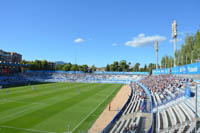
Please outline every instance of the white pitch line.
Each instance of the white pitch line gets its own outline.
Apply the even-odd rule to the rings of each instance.
[[[114,89],[111,94],[107,96],[104,100],[105,101],[103,101],[99,104],[98,105],[94,110],[93,110],[83,119],[73,128],[71,132],[72,132],[78,128],[91,114],[95,111],[96,111],[97,108],[103,103],[107,100],[107,98],[111,96],[115,90],[116,89]]]
[[[0,127],[3,128],[7,128],[19,130],[30,131],[34,132],[47,133],[56,133],[54,132],[45,131],[32,129],[24,128],[20,128],[9,126],[1,125]]]

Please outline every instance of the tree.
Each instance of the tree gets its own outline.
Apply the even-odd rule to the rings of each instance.
[[[95,71],[96,71],[96,69],[95,65],[92,65],[91,69],[92,73]]]
[[[110,66],[111,65],[107,64],[105,71],[110,71]]]
[[[148,67],[148,69],[150,73],[151,74],[152,74],[152,70],[155,69],[156,69],[156,64],[150,63]]]
[[[128,71],[128,66],[125,60],[121,60],[123,61],[120,61],[120,67],[123,72],[126,71]]]
[[[41,69],[44,70],[49,70],[50,68],[49,69],[47,60],[43,60],[42,62],[41,60]]]
[[[134,67],[133,68],[134,71],[138,72],[139,71],[140,63],[136,63]]]
[[[112,63],[110,66],[110,71],[114,71],[114,65]]]
[[[70,71],[77,71],[77,65],[72,65],[72,68],[71,66]]]
[[[144,67],[144,71],[149,71],[147,69],[147,65],[145,63]]]
[[[70,63],[65,64],[66,66],[66,71],[70,71],[72,66],[72,64]]]
[[[88,72],[88,65],[85,64],[81,67],[83,67],[83,72]]]
[[[61,64],[57,64],[56,66],[56,70],[62,70],[62,66],[63,67]]]

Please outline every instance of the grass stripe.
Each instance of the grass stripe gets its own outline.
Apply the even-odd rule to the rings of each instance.
[[[45,131],[62,132],[66,131],[66,126],[68,123],[72,126],[69,128],[75,128],[79,122],[79,126],[75,129],[75,132],[81,128],[88,129],[99,115],[104,109],[108,103],[117,92],[122,85],[110,84],[99,84],[95,83],[91,84],[85,83],[55,83],[53,84],[48,84],[36,85],[36,90],[30,92],[30,86],[14,88],[14,92],[12,94],[12,88],[10,88],[11,92],[10,95],[5,96],[5,93],[0,93],[0,125],[25,129],[31,129],[41,131]],[[9,133],[13,133],[30,132],[28,131],[18,130],[6,128],[0,128],[0,132]],[[53,89],[53,86],[56,86],[56,89]],[[80,95],[78,91],[80,87]],[[3,99],[1,96],[5,97]],[[28,89],[24,89],[27,87]]]

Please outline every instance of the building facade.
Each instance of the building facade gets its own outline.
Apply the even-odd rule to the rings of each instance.
[[[48,62],[48,67],[49,65],[50,70],[55,70],[56,68],[56,63],[54,62]]]
[[[19,64],[22,60],[22,55],[15,52],[8,52],[1,50],[0,51],[0,62],[3,63],[8,63]]]
[[[20,72],[21,71],[21,67],[20,63],[22,60],[22,55],[15,52],[8,52],[1,50],[0,51],[0,73],[4,73],[3,74]]]

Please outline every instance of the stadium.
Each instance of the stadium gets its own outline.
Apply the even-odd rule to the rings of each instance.
[[[199,2],[191,0],[192,3],[182,2],[181,6],[179,2],[152,2],[114,1],[110,2],[103,0],[101,2],[93,1],[46,1],[20,1],[16,2],[11,0],[13,5],[9,2],[2,2],[2,7],[0,3],[0,12],[5,12],[2,16],[2,21],[0,21],[0,28],[3,32],[0,31],[0,133],[200,133],[200,31],[199,27],[195,27],[199,21]],[[189,15],[190,20],[185,18]],[[130,27],[134,28],[134,34],[133,29],[129,30]],[[144,32],[150,33],[147,36]],[[180,33],[178,30],[180,26]]]
[[[185,78],[172,75],[174,74],[181,73],[180,68],[174,68],[171,70],[165,69],[153,70],[153,76],[149,76],[148,73],[142,72],[95,72],[92,74],[88,74],[78,71],[74,72],[50,71],[27,71],[22,73],[7,75],[9,76],[1,76],[1,85],[3,89],[1,91],[1,102],[0,106],[1,132],[9,133],[12,132],[84,132],[97,132],[108,133],[123,132],[126,130],[133,130],[136,132],[194,132],[196,125],[196,114],[197,116],[197,124],[199,120],[199,110],[195,113],[195,90],[195,85],[200,83],[189,78]],[[101,113],[106,108],[107,113],[109,113],[107,106],[111,106],[111,110],[115,108],[111,105],[116,101],[111,101],[119,91],[123,84],[127,84],[129,91],[120,108],[118,106],[118,111],[107,125],[103,129],[98,131],[94,124],[98,117],[105,117],[106,112]],[[184,66],[180,66],[187,68],[183,75],[187,75],[191,74],[190,70],[190,66],[200,68],[200,63]],[[19,87],[10,87],[10,86],[19,84]],[[198,132],[200,130],[198,123]]]

